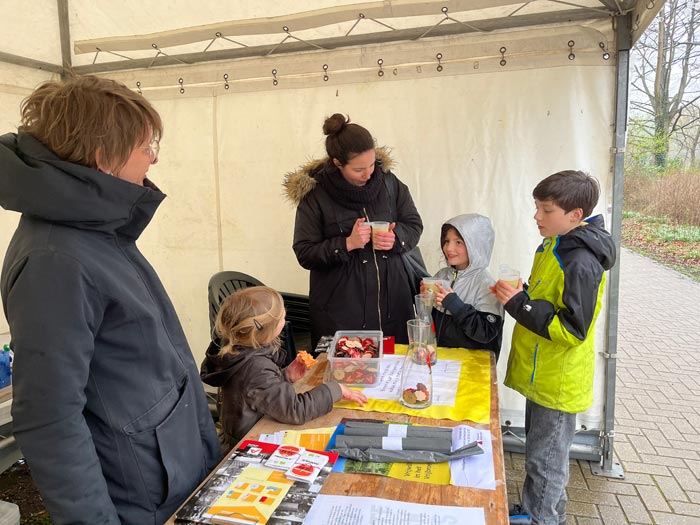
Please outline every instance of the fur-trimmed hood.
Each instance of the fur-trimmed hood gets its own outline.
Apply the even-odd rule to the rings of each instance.
[[[312,160],[301,166],[296,170],[285,175],[283,183],[284,190],[284,194],[291,203],[298,205],[304,197],[316,187],[317,181],[314,175],[319,169],[322,166],[330,160],[326,156],[325,158]],[[376,156],[376,163],[381,170],[385,173],[390,171],[395,164],[390,154],[390,149],[386,146],[375,148]]]

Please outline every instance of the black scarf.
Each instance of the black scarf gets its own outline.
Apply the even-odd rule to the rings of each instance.
[[[367,204],[374,202],[377,198],[382,187],[382,183],[384,175],[381,169],[381,165],[377,162],[373,173],[371,177],[364,186],[356,186],[347,182],[335,165],[329,160],[318,172],[315,176],[318,182],[336,203],[348,209],[356,211],[362,211]]]

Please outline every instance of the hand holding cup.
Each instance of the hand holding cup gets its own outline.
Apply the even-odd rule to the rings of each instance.
[[[520,273],[518,270],[514,269],[509,266],[504,264],[499,267],[499,280],[507,282],[511,286],[516,289],[518,288],[520,277]]]
[[[355,222],[351,234],[346,239],[346,246],[348,251],[362,248],[370,241],[371,231],[370,223],[366,222],[365,218],[358,218]]]
[[[395,235],[393,231],[395,227],[395,223],[391,223],[382,221],[376,221],[369,223],[372,230],[372,242],[375,249],[383,251],[390,250],[393,248],[395,241]]]
[[[502,304],[506,304],[513,296],[523,290],[522,281],[521,283],[519,271],[513,269],[506,265],[501,265],[499,273],[499,280],[490,289],[491,291]]]

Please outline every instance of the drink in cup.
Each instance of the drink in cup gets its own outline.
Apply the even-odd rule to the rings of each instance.
[[[512,268],[508,265],[503,264],[499,268],[499,280],[505,281],[513,287],[517,289],[520,277],[520,272]]]
[[[450,286],[450,282],[446,279],[430,278],[423,278],[423,282],[425,286],[425,292],[432,292],[433,294],[437,294],[439,290],[438,288],[438,284],[442,286],[445,290],[449,290]]]
[[[388,232],[390,224],[389,222],[381,221],[374,221],[369,223],[372,229],[372,240],[373,244],[376,244],[376,240],[374,234],[377,232]]]

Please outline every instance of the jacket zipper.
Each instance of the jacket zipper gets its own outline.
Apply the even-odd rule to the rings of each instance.
[[[533,359],[533,367],[531,376],[530,381],[531,384],[534,383],[535,371],[536,370],[537,356],[539,344],[538,342],[535,347],[535,349]]]
[[[536,289],[539,284],[541,283],[542,279],[540,279],[542,278],[538,279],[534,285],[535,286],[529,287],[526,291],[528,297],[531,297],[532,292]]]

